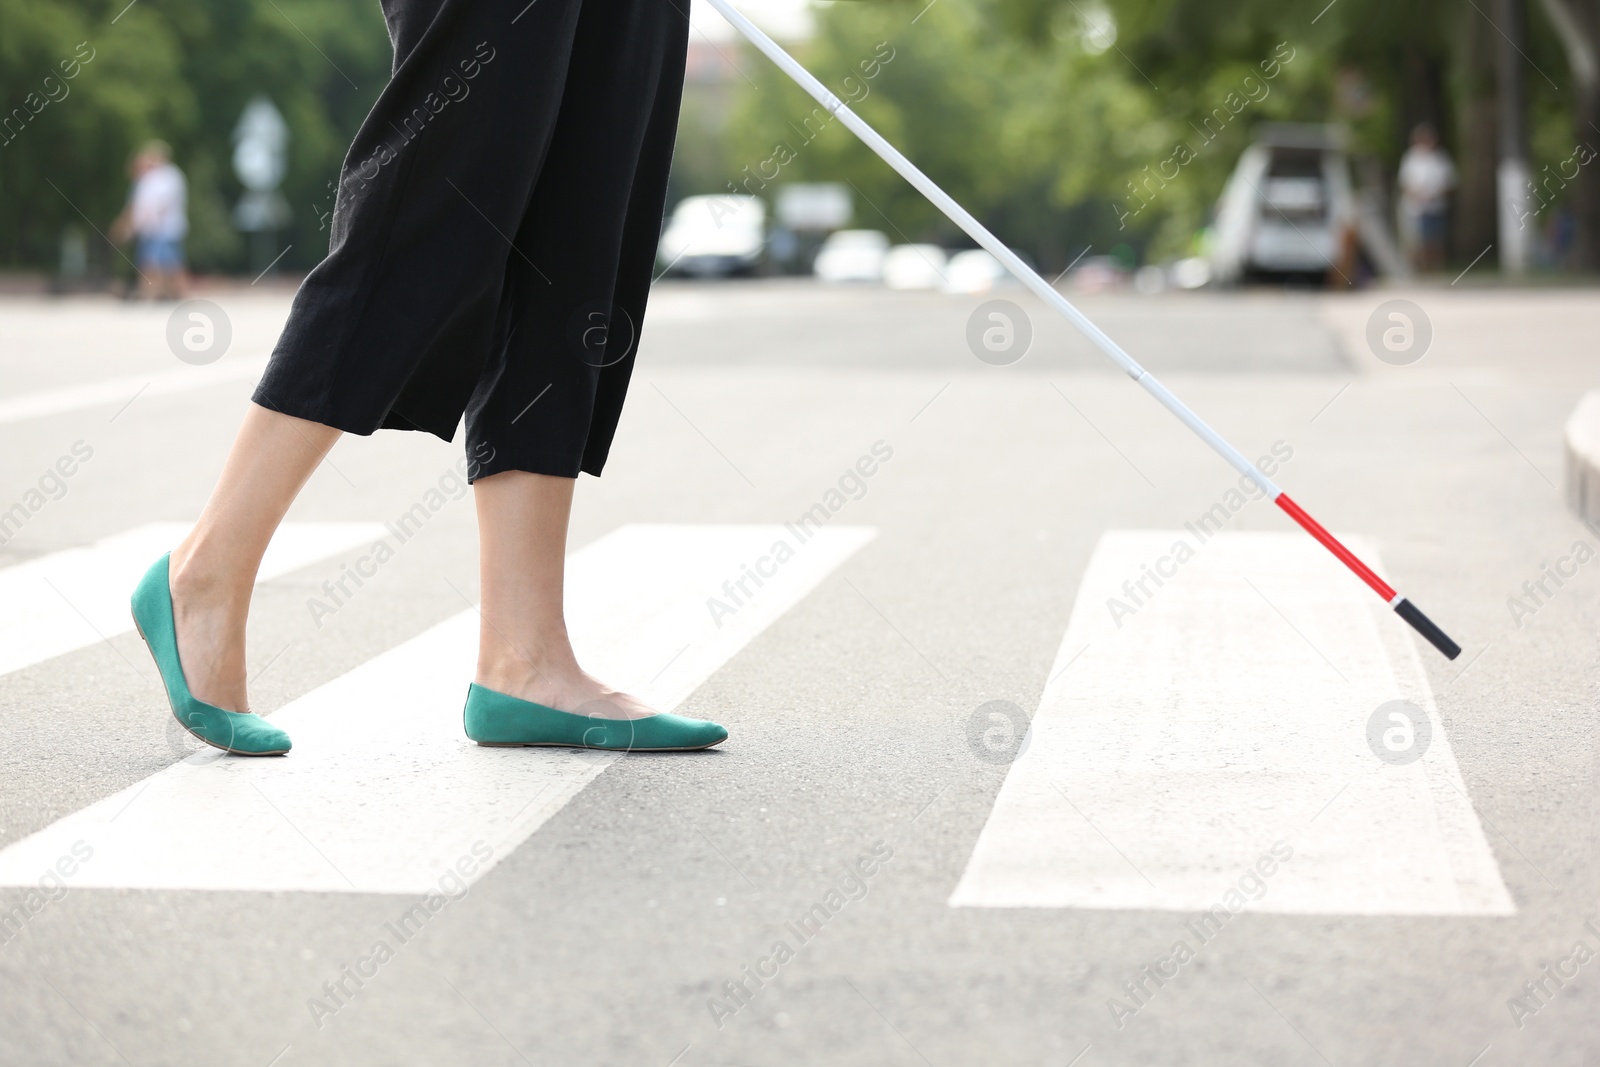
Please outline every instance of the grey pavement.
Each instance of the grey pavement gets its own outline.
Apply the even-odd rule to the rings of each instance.
[[[1574,946],[1600,908],[1596,711],[1600,568],[1586,566],[1530,617],[1514,618],[1507,601],[1577,540],[1600,543],[1562,504],[1562,424],[1597,375],[1592,336],[1600,294],[1416,288],[1407,292],[1096,295],[1081,305],[1251,456],[1292,443],[1281,483],[1326,524],[1378,540],[1390,571],[1467,649],[1457,662],[1422,654],[1464,781],[1518,913],[1489,917],[1244,914],[1138,1016],[1117,1029],[1106,1008],[1126,979],[1167,950],[1184,915],[1140,910],[950,908],[948,904],[1008,769],[975,757],[965,727],[973,708],[993,699],[1037,707],[1089,553],[1107,528],[1175,528],[1213,503],[1235,477],[1169,416],[1020,290],[994,293],[1025,308],[1035,328],[1031,353],[1013,367],[984,366],[966,348],[967,319],[984,298],[780,282],[658,285],[622,427],[605,476],[579,485],[574,547],[628,522],[779,523],[800,515],[876,440],[895,452],[843,519],[880,535],[726,665],[679,710],[726,723],[732,738],[712,754],[622,758],[399,951],[330,1018],[307,1008],[413,901],[390,895],[69,889],[0,946],[0,1062],[7,1064],[358,1064],[901,1065],[1591,1065],[1600,1062],[1600,960],[1519,1026],[1506,1004]],[[0,567],[75,547],[149,521],[193,519],[213,483],[250,388],[245,373],[207,387],[0,421],[0,507],[9,506],[80,439],[95,456],[0,549]],[[0,677],[2,847],[182,759],[150,660],[129,633]],[[409,548],[320,629],[304,604],[338,568],[328,559],[258,587],[250,637],[254,707],[266,714],[450,616],[477,590],[473,509],[466,498],[447,505]],[[164,342],[167,310],[87,299],[0,302],[0,405],[44,391],[181,370]],[[340,441],[289,517],[379,522],[403,512],[459,456],[460,444],[391,432]],[[891,850],[864,898],[845,907],[730,1019],[707,1006],[877,842]],[[1423,307],[1434,334],[1427,355],[1406,367],[1381,364],[1363,341],[1370,313],[1394,297]],[[266,355],[290,294],[252,289],[201,293],[227,310],[236,336],[224,363]],[[1236,517],[1238,529],[1286,530],[1276,510],[1257,502]],[[1287,628],[1258,654],[1303,655]],[[0,911],[17,907],[25,891],[0,888]]]

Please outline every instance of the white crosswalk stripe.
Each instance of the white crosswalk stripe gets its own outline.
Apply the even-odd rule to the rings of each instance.
[[[184,889],[416,893],[470,883],[505,857],[617,758],[615,754],[476,747],[462,733],[460,709],[472,674],[478,617],[469,609],[281,708],[271,719],[291,732],[295,749],[283,759],[214,758],[204,752],[58,822],[0,852],[0,885],[29,885],[80,841],[93,853],[70,880],[74,886]],[[567,624],[580,659],[589,671],[669,711],[874,536],[872,529],[836,526],[812,532],[802,544],[785,526],[625,526],[568,557]],[[744,577],[746,564],[762,572],[761,584]],[[773,562],[770,550],[783,540],[783,562]],[[712,596],[734,611],[709,610]],[[740,592],[732,603],[723,583]]]
[[[1284,913],[1502,915],[1515,911],[1464,785],[1412,639],[1384,608],[1311,541],[1297,534],[1222,532],[1200,544],[1192,531],[1108,531],[1087,567],[1060,651],[1024,749],[1013,764],[950,905],[1205,910],[1233,898],[1253,910]],[[1403,766],[1381,761],[1368,743],[1368,721],[1381,704],[1406,699],[1425,712],[1432,738],[1420,759]],[[1292,858],[1261,864],[1273,873],[1246,877],[1275,843]],[[1363,559],[1377,560],[1373,547],[1349,540]],[[1179,540],[1195,552],[1180,563]]]
[[[0,675],[21,669],[134,629],[128,600],[136,584],[150,566],[189,532],[188,523],[154,523],[140,526],[83,547],[57,552],[0,570],[0,603],[7,607],[0,619]],[[284,523],[272,538],[257,580],[269,580],[359,545],[371,543],[386,533],[381,523],[293,523]]]
[[[143,374],[104,379],[82,384],[35,391],[0,399],[0,424],[12,423],[104,405],[125,405],[135,398],[178,394],[230,382],[257,380],[267,364],[264,358],[240,357],[201,366],[185,366]]]

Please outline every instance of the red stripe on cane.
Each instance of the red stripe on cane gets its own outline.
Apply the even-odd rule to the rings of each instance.
[[[1337,539],[1299,506],[1285,493],[1280,493],[1274,502],[1309,533],[1326,547],[1387,602],[1393,602],[1397,592],[1385,582]]]

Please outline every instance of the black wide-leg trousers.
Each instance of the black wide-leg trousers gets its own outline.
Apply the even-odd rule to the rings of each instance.
[[[689,0],[381,0],[395,52],[394,75],[358,132],[340,175],[328,256],[305,280],[253,400],[263,407],[363,435],[381,428],[424,430],[450,441],[464,413],[472,478],[513,470],[569,477],[602,472],[632,371],[657,246],[683,82]]]

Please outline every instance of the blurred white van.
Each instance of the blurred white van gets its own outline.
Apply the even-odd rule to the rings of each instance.
[[[665,270],[691,276],[723,276],[753,272],[760,264],[765,247],[766,207],[762,200],[753,196],[728,194],[685,197],[675,208],[658,246],[658,261]]]
[[[884,263],[890,244],[887,234],[874,230],[842,230],[828,235],[814,261],[813,271],[819,279],[832,282],[874,282],[882,280],[884,273]]]
[[[1347,233],[1353,232],[1359,248],[1378,273],[1403,276],[1408,271],[1374,205],[1357,196],[1352,185],[1345,135],[1340,127],[1304,124],[1270,123],[1259,126],[1255,141],[1243,152],[1218,203],[1209,267],[1212,278],[1224,285],[1266,275],[1320,277],[1340,260]]]
[[[883,264],[883,281],[888,288],[904,290],[941,288],[945,280],[946,254],[939,246],[931,244],[905,244],[892,247],[885,256]]]
[[[944,273],[943,291],[950,293],[981,294],[1010,279],[1010,274],[992,254],[981,248],[956,252],[949,260]]]

